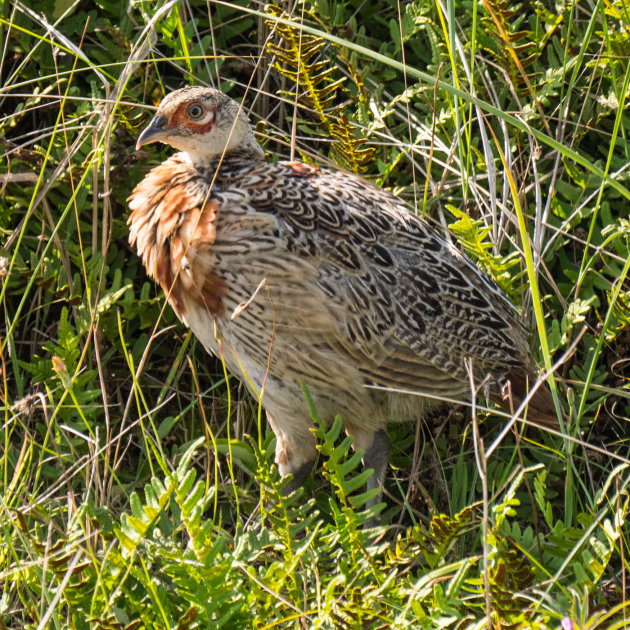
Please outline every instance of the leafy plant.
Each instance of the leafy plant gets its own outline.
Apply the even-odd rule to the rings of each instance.
[[[268,5],[267,10],[271,15],[284,21],[269,22],[274,28],[282,39],[284,47],[269,41],[266,49],[277,59],[273,67],[294,85],[295,97],[291,90],[284,89],[280,91],[290,102],[294,101],[309,118],[315,118],[318,127],[322,128],[334,140],[332,155],[337,164],[355,173],[361,173],[367,171],[375,151],[373,147],[366,146],[367,138],[361,134],[361,128],[351,123],[347,113],[341,113],[344,106],[340,102],[343,95],[348,93],[344,90],[345,78],[333,78],[338,72],[337,68],[325,60],[318,60],[322,51],[327,45],[326,39],[304,33],[297,23],[294,27],[289,20],[290,16],[274,5]],[[306,127],[310,126],[307,118],[301,118],[300,122]],[[355,73],[352,74],[361,89],[362,84]]]
[[[630,414],[628,118],[630,23],[624,3],[574,4],[381,2],[311,0],[262,8],[247,2],[77,3],[44,1],[34,4],[5,2],[0,9],[3,46],[0,130],[0,367],[3,414],[0,443],[0,627],[144,628],[245,627],[483,628],[622,628],[627,626],[628,449],[625,431]],[[391,426],[392,462],[379,507],[364,487],[368,476],[337,419],[326,426],[311,406],[321,463],[304,490],[289,496],[273,464],[273,438],[259,404],[181,327],[127,245],[127,197],[149,167],[165,159],[160,150],[134,151],[136,138],[165,93],[186,84],[209,83],[244,101],[272,158],[291,158],[291,147],[309,163],[334,163],[386,186],[429,221],[449,227],[462,248],[506,291],[529,324],[538,313],[538,339],[532,350],[554,372],[568,439],[528,429],[503,435],[505,420],[478,411],[479,439],[472,440],[468,410],[441,411],[418,426]]]

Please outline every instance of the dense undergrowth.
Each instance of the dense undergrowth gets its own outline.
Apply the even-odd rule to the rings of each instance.
[[[3,316],[0,332],[3,416],[0,444],[0,628],[243,628],[626,628],[628,453],[626,424],[630,418],[630,170],[630,15],[623,1],[505,3],[498,0],[429,2],[307,0],[275,6],[244,2],[50,2],[5,2],[0,10],[2,53],[0,100],[0,294]],[[481,409],[450,408],[417,426],[391,425],[392,450],[380,539],[360,526],[369,518],[363,486],[367,476],[338,423],[317,426],[321,464],[303,494],[286,498],[273,463],[273,440],[259,405],[186,333],[127,245],[126,197],[148,169],[170,150],[134,151],[135,139],[165,92],[190,84],[211,84],[244,101],[270,160],[294,158],[357,172],[406,199],[413,210],[453,231],[463,248],[505,289],[533,330],[532,348],[565,413],[564,436],[522,428],[500,433],[507,419]]]

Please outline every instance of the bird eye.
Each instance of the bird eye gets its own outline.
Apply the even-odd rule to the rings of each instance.
[[[202,106],[197,103],[192,103],[187,109],[187,113],[188,117],[192,120],[197,120],[203,117],[204,113]]]

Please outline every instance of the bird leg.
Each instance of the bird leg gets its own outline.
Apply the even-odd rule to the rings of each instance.
[[[304,483],[311,472],[315,464],[315,459],[303,463],[296,469],[288,472],[287,474],[292,474],[292,478],[291,480],[284,489],[283,493],[286,497],[304,485]]]
[[[275,460],[282,478],[290,474],[294,477],[286,487],[284,492],[287,496],[302,486],[315,464],[317,452],[316,447],[316,440],[313,434],[309,431],[309,427],[298,427],[279,423],[267,413],[267,419],[276,436]]]
[[[375,488],[382,488],[389,464],[389,442],[387,434],[385,430],[381,429],[374,432],[357,431],[353,434],[354,438],[353,447],[357,450],[361,448],[364,449],[363,463],[366,468],[372,468],[374,472],[367,482],[366,486],[368,491]],[[380,503],[382,498],[382,492],[379,492],[376,496],[367,503],[366,507],[370,508]],[[378,516],[365,523],[369,527],[379,523],[380,519]]]
[[[386,431],[382,430],[375,431],[373,440],[371,444],[365,451],[363,458],[363,462],[366,468],[371,468],[375,471],[366,484],[368,490],[379,487],[382,488],[386,475],[389,462],[389,441]],[[379,495],[371,505],[378,503],[381,500]]]

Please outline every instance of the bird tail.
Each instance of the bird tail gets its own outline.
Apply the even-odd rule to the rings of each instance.
[[[528,396],[537,379],[533,372],[523,370],[519,371],[514,370],[509,373],[500,393],[490,393],[490,399],[504,409],[513,413]],[[553,429],[560,429],[558,416],[552,395],[547,383],[541,383],[528,401],[526,417],[529,420]]]

